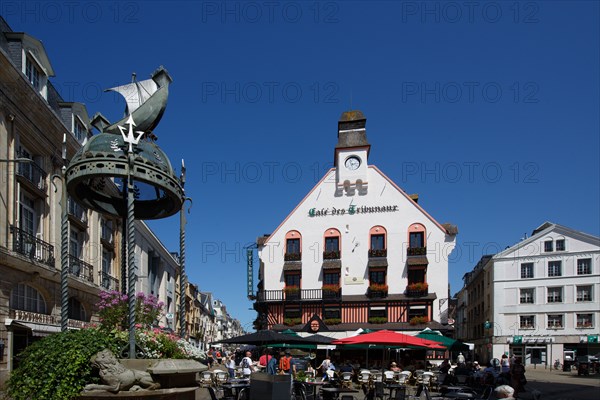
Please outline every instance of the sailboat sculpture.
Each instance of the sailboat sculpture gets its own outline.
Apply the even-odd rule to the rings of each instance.
[[[168,88],[172,79],[166,70],[161,66],[152,74],[151,79],[141,81],[137,81],[134,74],[132,83],[108,89],[106,90],[120,93],[125,99],[127,104],[124,117],[115,123],[108,126],[103,129],[104,132],[121,135],[118,126],[124,126],[129,118],[133,118],[135,122],[137,131],[142,131],[150,134],[158,124],[166,108],[168,96]]]

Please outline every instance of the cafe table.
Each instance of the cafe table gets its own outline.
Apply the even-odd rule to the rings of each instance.
[[[322,386],[327,384],[330,382],[324,381],[310,381],[306,380],[308,381],[294,381],[295,384],[300,384],[304,386],[307,390],[306,391],[306,397],[307,399],[311,399],[318,400],[319,398],[318,392],[317,389]]]
[[[349,388],[337,387],[322,387],[321,391],[323,395],[323,400],[333,400],[338,398],[339,394],[348,393],[359,393],[359,390]]]

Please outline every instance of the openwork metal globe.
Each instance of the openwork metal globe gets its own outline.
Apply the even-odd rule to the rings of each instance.
[[[127,201],[123,192],[128,176],[134,178],[135,194],[135,218],[144,220],[164,218],[179,212],[182,206],[184,197],[183,190],[166,155],[157,144],[149,139],[142,138],[133,150],[134,169],[128,172],[128,143],[125,143],[122,136],[108,133],[101,133],[92,137],[73,157],[66,172],[68,193],[78,202],[86,207],[104,214],[124,217],[127,210]]]

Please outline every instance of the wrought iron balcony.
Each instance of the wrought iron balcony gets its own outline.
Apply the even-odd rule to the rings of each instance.
[[[340,251],[338,250],[333,250],[331,251],[324,251],[323,254],[323,259],[328,260],[336,259],[340,259]]]
[[[17,164],[16,175],[23,178],[27,181],[31,183],[33,186],[41,191],[45,192],[47,187],[46,184],[46,180],[47,174],[44,169],[34,162],[21,162]],[[20,154],[19,157],[23,157]],[[29,158],[28,156],[23,158]]]
[[[70,255],[68,256],[69,266],[69,273],[72,275],[92,283],[94,282],[93,277],[93,266],[90,264],[85,262],[74,256]]]
[[[25,231],[17,227],[11,226],[11,232],[13,236],[13,251],[23,255],[31,259],[53,268],[55,267],[54,247],[48,243]]]
[[[371,258],[376,258],[387,257],[387,249],[369,249],[368,253],[368,257]]]
[[[119,280],[113,277],[107,273],[101,271],[100,274],[100,286],[108,290],[118,291],[119,289]]]
[[[301,253],[285,253],[284,257],[284,261],[300,261],[301,259]]]
[[[407,255],[410,256],[417,256],[426,255],[427,253],[426,247],[408,247],[407,250]]]

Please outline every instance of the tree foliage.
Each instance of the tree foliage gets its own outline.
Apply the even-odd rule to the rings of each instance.
[[[92,367],[90,361],[91,357],[103,349],[108,348],[116,353],[117,345],[113,337],[95,329],[82,329],[82,330],[57,333],[44,338],[28,346],[19,356],[20,361],[18,366],[12,373],[8,383],[9,397],[14,400],[40,399],[57,400],[63,400],[72,398],[79,394],[87,383],[97,382],[98,378],[93,375]]]

